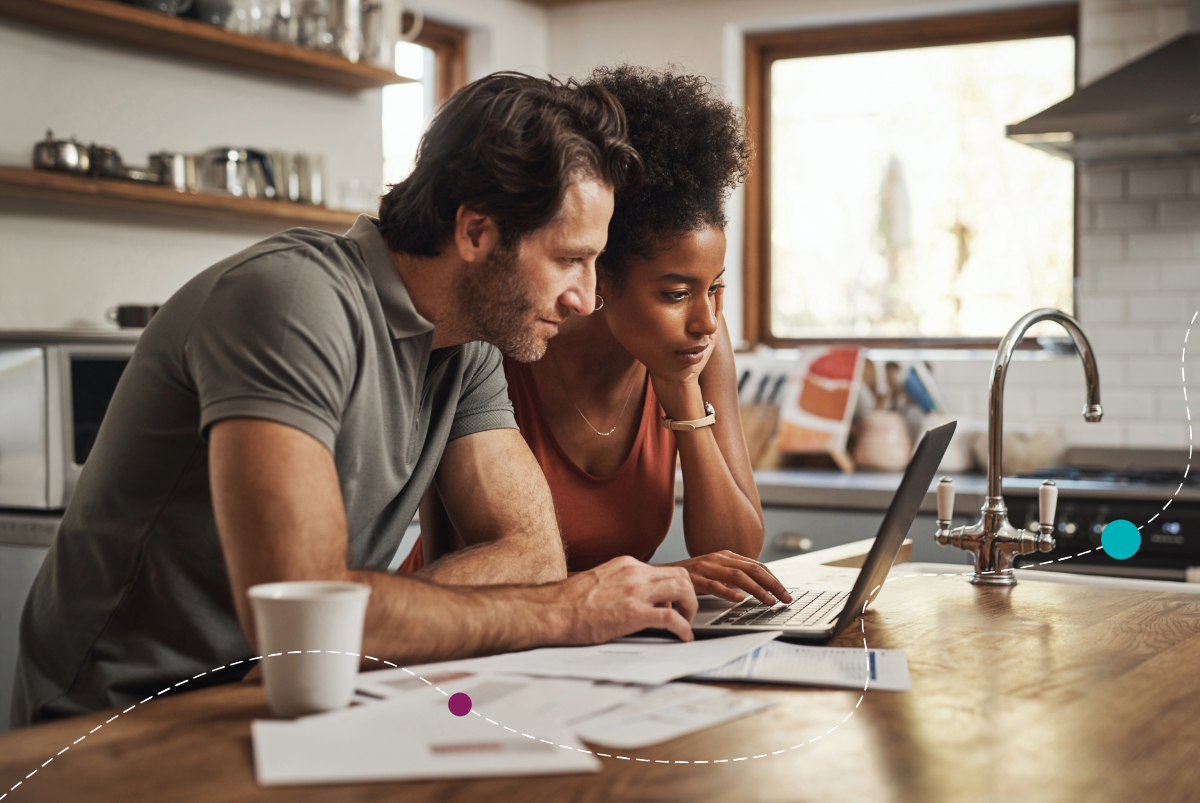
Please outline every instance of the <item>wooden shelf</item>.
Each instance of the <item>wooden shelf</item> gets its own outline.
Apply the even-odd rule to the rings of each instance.
[[[0,0],[0,16],[109,42],[270,74],[347,90],[363,90],[412,81],[391,71],[364,63],[354,63],[336,54],[308,49],[282,42],[231,32],[197,20],[172,17],[154,11],[109,0]]]
[[[0,198],[27,198],[65,204],[70,204],[195,220],[220,220],[274,226],[279,229],[302,225],[343,234],[357,220],[357,213],[330,209],[316,205],[243,198],[204,193],[179,192],[170,187],[117,179],[95,178],[66,173],[0,166]]]

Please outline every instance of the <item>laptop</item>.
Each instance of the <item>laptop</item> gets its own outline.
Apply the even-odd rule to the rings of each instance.
[[[809,587],[789,588],[793,603],[766,606],[753,597],[734,603],[714,597],[701,597],[700,609],[692,623],[693,632],[698,638],[780,630],[784,640],[826,641],[835,637],[854,621],[877,596],[926,495],[955,430],[956,422],[952,421],[924,433],[884,517],[872,547],[850,591]]]

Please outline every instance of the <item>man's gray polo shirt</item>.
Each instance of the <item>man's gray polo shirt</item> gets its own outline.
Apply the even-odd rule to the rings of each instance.
[[[30,593],[21,621],[21,650],[13,696],[13,725],[114,706],[126,707],[184,679],[253,656],[239,628],[210,500],[206,429],[221,419],[249,417],[289,424],[319,440],[333,453],[349,526],[348,566],[358,569],[386,569],[451,439],[490,429],[516,428],[499,352],[479,342],[431,352],[434,326],[416,311],[373,220],[363,215],[345,237],[299,228],[272,237],[202,272],[171,298],[146,329],[125,371],[52,547]],[[250,666],[242,664],[186,685],[235,680]]]

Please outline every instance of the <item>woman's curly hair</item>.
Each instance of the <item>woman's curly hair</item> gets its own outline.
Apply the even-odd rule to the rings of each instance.
[[[645,182],[634,193],[618,195],[610,224],[607,245],[598,262],[606,278],[619,289],[623,286],[633,257],[652,259],[675,238],[707,226],[726,226],[724,203],[727,192],[747,176],[753,149],[745,134],[742,116],[705,77],[680,73],[671,67],[661,72],[630,65],[597,68],[584,85],[599,85],[613,94],[625,110],[629,139],[643,160]]]

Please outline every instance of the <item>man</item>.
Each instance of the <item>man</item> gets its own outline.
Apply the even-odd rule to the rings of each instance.
[[[595,260],[605,243],[614,194],[639,181],[640,163],[625,137],[623,113],[607,91],[499,73],[468,86],[444,105],[424,137],[413,174],[385,196],[378,224],[363,216],[343,238],[300,228],[275,236],[201,273],[171,298],[147,328],[121,381],[55,541],[25,605],[13,709],[14,725],[135,702],[183,679],[257,654],[247,591],[255,583],[336,578],[368,584],[371,588],[363,653],[409,663],[551,644],[595,643],[647,627],[668,628],[687,640],[696,603],[686,572],[619,560],[568,579],[548,487],[514,424],[498,349],[524,360],[537,359],[567,313],[589,314],[594,307]],[[474,545],[432,566],[425,581],[383,573],[435,472],[448,515]],[[458,577],[477,578],[485,571],[499,587],[454,588]],[[228,669],[205,677],[221,683],[241,676]]]

